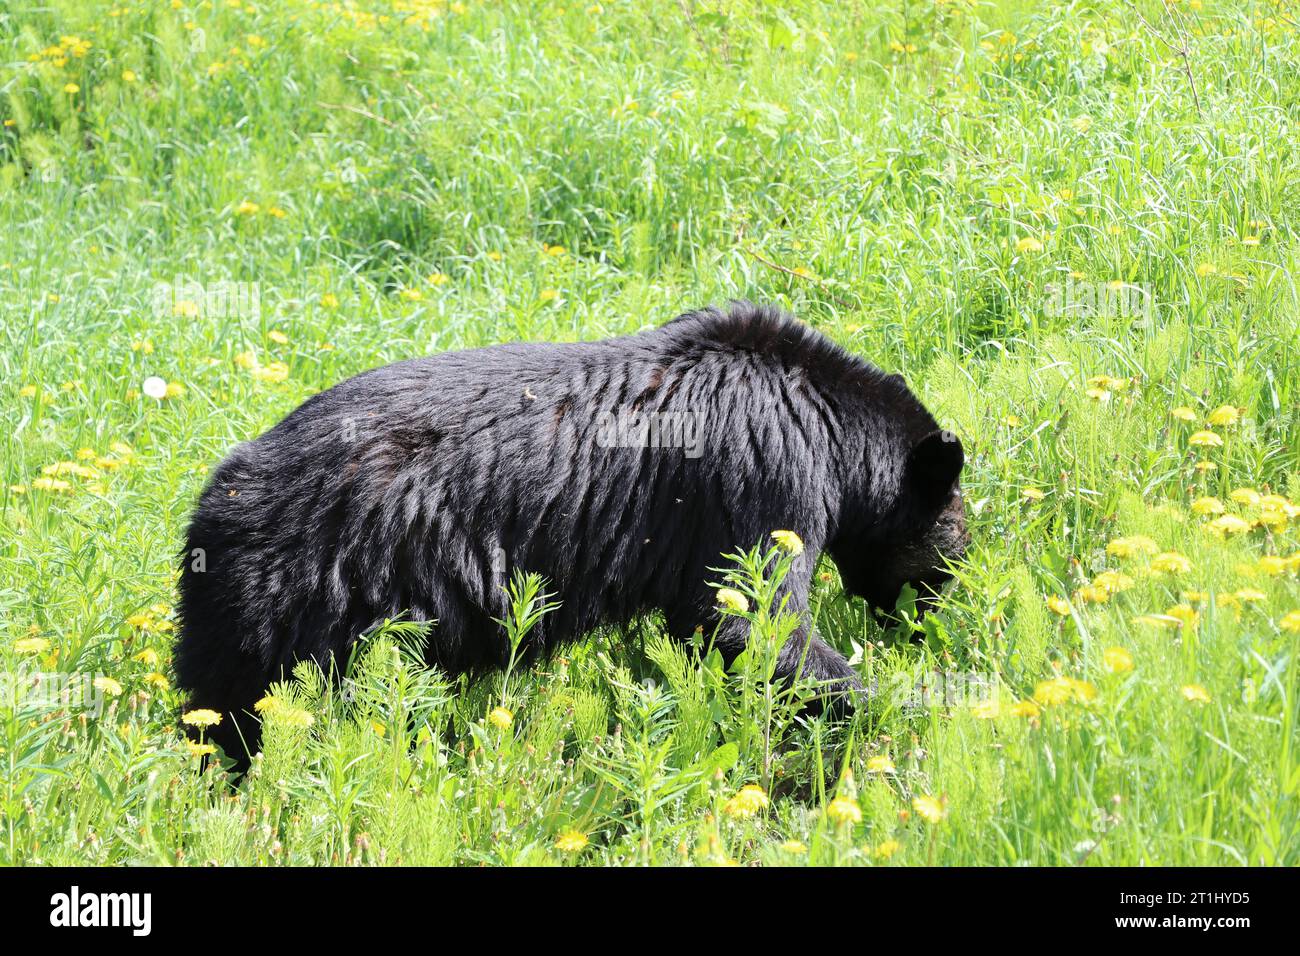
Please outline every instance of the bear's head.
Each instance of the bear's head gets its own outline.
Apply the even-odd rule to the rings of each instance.
[[[965,458],[961,441],[951,432],[935,430],[925,435],[906,453],[897,491],[884,519],[868,528],[843,535],[828,548],[848,592],[867,601],[873,608],[892,611],[905,584],[917,591],[917,614],[924,614],[950,576],[948,565],[962,558],[969,543],[959,479]]]

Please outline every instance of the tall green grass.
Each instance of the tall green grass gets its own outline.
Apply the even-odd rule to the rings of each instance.
[[[1297,519],[1233,490],[1300,498],[1294,78],[1300,59],[1294,17],[1272,3],[816,3],[294,2],[18,2],[0,17],[0,651],[9,691],[0,703],[0,860],[11,863],[1296,864],[1300,859],[1296,715]],[[752,661],[735,674],[666,642],[654,618],[602,633],[549,664],[465,686],[418,666],[419,630],[395,621],[367,641],[342,692],[306,667],[271,697],[262,762],[235,792],[186,748],[168,678],[175,557],[185,519],[209,466],[312,394],[355,372],[401,357],[508,340],[592,338],[635,330],[729,296],[777,301],[860,355],[901,373],[972,452],[964,481],[975,544],[935,615],[884,629],[842,593],[829,562],[818,581],[813,623],[878,688],[871,707],[848,722],[802,718]],[[1063,285],[1138,288],[1149,310],[1058,309],[1052,298]],[[758,598],[775,572],[747,555],[757,647],[783,626]],[[1153,554],[1108,554],[1108,543],[1140,535],[1188,559],[1188,571],[1159,571]],[[1212,532],[1209,497],[1252,527]],[[223,282],[250,284],[258,304],[216,301]],[[161,401],[142,393],[149,375],[174,385]],[[519,593],[520,628],[545,597]],[[1207,424],[1222,405],[1238,410],[1235,424]],[[1191,443],[1208,428],[1223,445]]]

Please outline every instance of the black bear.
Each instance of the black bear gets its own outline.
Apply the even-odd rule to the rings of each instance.
[[[378,621],[406,611],[412,619],[434,621],[428,660],[452,675],[505,666],[506,584],[514,568],[541,573],[562,605],[529,635],[532,657],[605,624],[659,608],[670,633],[681,640],[719,625],[713,573],[725,553],[754,546],[777,529],[797,532],[809,553],[785,582],[792,610],[805,611],[815,556],[825,549],[836,563],[848,591],[890,609],[905,582],[933,594],[968,543],[957,477],[964,463],[961,442],[943,430],[897,375],[883,373],[776,308],[736,302],[728,309],[691,312],[651,331],[594,342],[506,344],[403,361],[363,373],[309,399],[263,436],[235,447],[211,476],[192,518],[182,565],[175,671],[193,706],[214,709],[225,716],[211,737],[238,760],[259,740],[252,705],[302,658],[326,664]],[[857,677],[841,655],[803,628],[784,647],[782,677],[798,668],[836,689],[857,686]],[[715,640],[725,657],[738,655],[747,638],[744,619],[726,616]]]

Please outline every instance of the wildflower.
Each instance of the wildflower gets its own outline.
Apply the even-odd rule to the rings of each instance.
[[[189,753],[192,757],[202,757],[212,755],[216,753],[216,747],[209,743],[199,743],[192,741],[186,741],[186,746]]]
[[[1219,515],[1225,513],[1225,507],[1222,501],[1215,497],[1201,497],[1192,502],[1191,509],[1194,514],[1201,515]]]
[[[748,600],[744,594],[733,588],[722,587],[717,590],[716,597],[718,604],[731,610],[742,613],[748,611],[749,607]]]
[[[1132,655],[1123,647],[1114,646],[1105,648],[1102,653],[1103,668],[1111,674],[1121,674],[1132,670],[1134,666]]]
[[[1246,531],[1250,529],[1250,523],[1239,517],[1226,514],[1209,523],[1206,527],[1225,536]]]
[[[49,640],[41,637],[30,637],[17,640],[14,644],[12,649],[19,654],[40,654],[45,653],[49,650],[50,644]]]
[[[555,844],[556,849],[565,853],[578,853],[590,845],[587,835],[575,829],[570,828],[562,832],[557,838]]]
[[[21,387],[19,391],[19,396],[22,398],[33,398],[37,395],[38,391],[37,387],[32,384],[28,384]]]
[[[1165,615],[1179,622],[1180,629],[1194,629],[1199,621],[1199,612],[1186,604],[1176,604],[1166,610]]]
[[[1224,444],[1221,437],[1212,431],[1208,430],[1201,430],[1192,434],[1188,440],[1191,445],[1202,447],[1220,447]]]
[[[1086,703],[1096,697],[1096,689],[1088,682],[1074,679],[1064,675],[1060,675],[1052,679],[1040,682],[1036,685],[1032,699],[1039,704],[1046,707],[1056,706],[1071,702]]]
[[[249,200],[242,200],[235,209],[236,215],[249,216],[256,215],[260,210],[260,205]]]
[[[149,667],[156,667],[158,663],[158,655],[156,650],[152,648],[146,648],[133,656],[133,660],[143,664]]]
[[[183,723],[193,727],[204,728],[220,724],[222,717],[221,713],[208,709],[196,709],[183,714],[181,719]]]
[[[1268,597],[1264,592],[1257,589],[1249,588],[1244,588],[1235,592],[1234,595],[1238,600],[1244,603],[1254,603],[1264,600]]]
[[[1008,713],[1013,716],[1028,718],[1037,718],[1040,714],[1040,710],[1037,704],[1031,700],[1023,700],[1011,705],[1008,709]]]
[[[894,839],[890,839],[881,843],[874,852],[875,856],[882,859],[889,859],[901,849],[901,843]]]
[[[71,95],[79,92],[80,88],[76,83],[68,82],[63,88],[64,92]]]
[[[1023,490],[1021,496],[1026,500],[1033,502],[1041,501],[1045,498],[1045,494],[1041,489],[1031,487]]]
[[[1172,417],[1182,421],[1188,422],[1195,421],[1196,417],[1195,412],[1190,408],[1186,406],[1178,406],[1171,410]]]
[[[947,815],[946,801],[932,796],[922,795],[914,798],[912,802],[913,810],[928,824],[935,825],[942,821]]]
[[[545,254],[552,257],[559,257],[564,255],[568,250],[562,245],[549,245],[544,243],[542,248]]]
[[[1279,629],[1292,633],[1300,633],[1300,610],[1292,610],[1282,617],[1278,624]]]
[[[746,819],[755,815],[765,809],[769,804],[768,798],[762,788],[754,784],[750,784],[741,788],[723,807],[723,812],[729,817],[741,819]]]
[[[1207,420],[1209,424],[1220,427],[1229,426],[1236,424],[1240,417],[1240,410],[1234,406],[1224,405],[1213,410],[1209,415]]]
[[[1042,242],[1036,238],[1032,237],[1021,237],[1015,244],[1015,250],[1019,253],[1034,253],[1041,252],[1043,248]]]
[[[1141,535],[1114,539],[1107,546],[1106,550],[1108,554],[1121,558],[1125,558],[1141,554],[1156,554],[1159,549],[1157,544],[1150,538]]]
[[[144,682],[152,686],[161,691],[166,691],[170,689],[170,683],[168,679],[164,674],[157,672],[151,672],[143,678]]]
[[[544,302],[554,301],[559,295],[558,290],[552,288],[548,288],[542,290],[539,294],[539,299]]]
[[[978,702],[971,707],[971,714],[978,719],[993,719],[1001,716],[1001,708],[998,700],[995,698],[991,700]]]
[[[1071,606],[1068,600],[1054,595],[1049,595],[1046,599],[1047,607],[1054,613],[1061,616],[1068,616],[1071,612]]]
[[[780,849],[788,853],[799,855],[806,853],[807,849],[806,845],[800,841],[796,840],[787,840],[780,844]]]
[[[288,336],[283,332],[277,329],[278,330],[272,330],[267,334],[267,338],[274,343],[278,345],[287,345],[289,341]]]
[[[427,281],[430,285],[437,286],[443,285],[450,281],[448,276],[443,273],[433,273],[427,277]]]
[[[792,556],[797,556],[803,552],[804,546],[801,538],[797,533],[787,530],[778,530],[772,532],[770,536],[781,550]]]
[[[250,373],[255,380],[276,383],[284,382],[287,378],[289,370],[287,365],[280,361],[274,361],[265,366],[251,369]]]
[[[104,675],[93,678],[92,687],[108,696],[113,697],[121,695],[123,691],[122,685],[118,681],[111,677]]]
[[[1245,487],[1235,489],[1229,493],[1229,498],[1236,503],[1249,507],[1256,507],[1260,505],[1262,499],[1258,491],[1254,489]]]
[[[862,818],[862,812],[856,801],[850,797],[841,795],[834,798],[826,808],[826,815],[838,826],[851,826],[860,822]]]
[[[1078,589],[1075,593],[1075,597],[1080,601],[1084,603],[1098,603],[1103,604],[1108,602],[1110,597],[1111,592],[1104,588],[1094,585],[1088,585]]]
[[[1161,573],[1185,573],[1191,570],[1193,563],[1185,556],[1178,552],[1169,551],[1158,554],[1151,562],[1151,569]]]
[[[1085,135],[1091,128],[1093,124],[1092,118],[1087,115],[1080,115],[1072,120],[1071,124],[1075,131]]]
[[[31,487],[36,490],[67,494],[71,493],[72,487],[68,482],[63,480],[49,477],[40,477],[32,481]]]
[[[865,768],[867,773],[893,773],[895,770],[895,766],[892,760],[887,755],[876,755],[867,759]]]
[[[1198,277],[1204,277],[1215,274],[1217,271],[1217,267],[1211,263],[1201,263],[1196,268],[1195,272]]]
[[[489,711],[487,718],[488,722],[499,729],[504,730],[509,728],[513,722],[513,716],[512,712],[503,706],[498,706]]]
[[[336,294],[330,293],[323,293],[320,298],[320,303],[322,307],[329,309],[335,309],[339,307],[339,300]]]
[[[1109,594],[1114,594],[1132,588],[1135,582],[1131,576],[1115,570],[1107,570],[1094,577],[1093,586],[1104,590]]]
[[[127,83],[133,83],[136,81],[137,77],[136,73],[129,69],[125,69],[121,75],[122,80]]]
[[[1189,702],[1201,704],[1209,703],[1211,698],[1207,690],[1202,686],[1198,684],[1188,684],[1181,687],[1180,692],[1183,698]]]

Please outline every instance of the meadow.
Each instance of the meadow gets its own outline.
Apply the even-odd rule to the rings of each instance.
[[[11,0],[0,11],[0,633],[0,864],[1297,865],[1300,861],[1300,302],[1297,296],[1300,18],[1287,4],[1246,0],[815,2],[583,0],[169,0]],[[801,715],[796,696],[766,682],[766,654],[790,624],[767,600],[786,555],[769,540],[732,567],[757,647],[734,671],[668,643],[655,616],[599,634],[548,662],[468,685],[420,666],[418,626],[394,620],[365,639],[341,689],[307,666],[264,702],[265,753],[238,787],[183,733],[186,708],[169,675],[181,531],[208,471],[227,451],[343,377],[399,358],[511,340],[578,340],[632,332],[731,297],[777,302],[852,351],[905,378],[968,450],[964,484],[973,544],[934,614],[882,624],[842,593],[833,563],[820,566],[813,622],[878,692],[847,722]],[[550,599],[536,580],[522,585],[508,629],[521,640]]]

